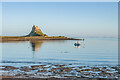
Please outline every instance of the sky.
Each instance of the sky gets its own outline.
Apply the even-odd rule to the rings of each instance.
[[[116,37],[118,33],[118,3],[116,2],[3,2],[2,5],[2,35],[5,36],[15,36],[28,35],[31,30],[33,25],[36,25],[40,27],[42,31],[50,36],[61,36],[59,35],[70,37]]]

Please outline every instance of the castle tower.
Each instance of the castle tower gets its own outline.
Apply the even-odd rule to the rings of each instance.
[[[30,31],[29,35],[26,36],[44,36],[43,32],[41,30],[38,26],[34,25],[33,26],[31,32]]]

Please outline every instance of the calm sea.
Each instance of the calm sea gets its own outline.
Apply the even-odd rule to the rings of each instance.
[[[20,66],[26,65],[41,64],[66,64],[83,65],[117,65],[118,63],[118,42],[117,38],[88,38],[83,41],[79,41],[81,42],[81,45],[76,47],[75,45],[74,47],[74,43],[78,41],[74,40],[55,40],[37,41],[28,41],[10,42],[6,42],[0,43],[1,45],[2,43],[2,65]]]

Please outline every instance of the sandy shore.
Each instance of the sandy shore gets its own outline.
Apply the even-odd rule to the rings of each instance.
[[[59,65],[61,64],[58,64],[54,65],[56,64],[47,65],[39,64],[41,65],[37,65],[21,66],[17,67],[13,66],[2,66],[0,67],[2,72],[1,77],[2,75],[3,80],[117,80],[119,76],[119,72],[118,71],[120,67],[118,66],[75,66],[71,64],[67,65],[63,64]]]

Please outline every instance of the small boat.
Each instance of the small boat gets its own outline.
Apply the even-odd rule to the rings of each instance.
[[[73,44],[76,46],[80,46],[80,44],[81,44],[78,40],[77,43]]]

